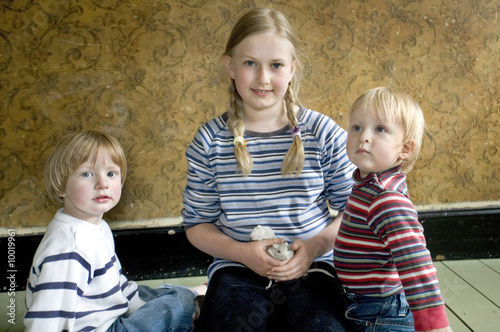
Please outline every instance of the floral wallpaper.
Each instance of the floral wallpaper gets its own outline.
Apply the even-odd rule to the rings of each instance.
[[[182,207],[182,191],[185,184],[186,163],[184,153],[197,128],[206,121],[224,112],[228,104],[228,78],[223,68],[221,57],[230,30],[237,19],[251,7],[264,6],[278,8],[288,15],[302,41],[307,58],[303,83],[299,96],[303,105],[326,114],[345,127],[347,110],[358,95],[370,88],[383,85],[396,87],[406,91],[418,101],[424,111],[429,131],[419,160],[409,177],[410,192],[416,205],[500,201],[500,165],[500,4],[493,0],[318,0],[312,1],[290,0],[178,0],[0,0],[0,187],[0,227],[19,228],[46,226],[59,206],[48,202],[42,179],[44,162],[57,140],[65,133],[75,129],[100,129],[116,137],[126,149],[130,167],[121,202],[104,217],[113,222],[178,218]]]

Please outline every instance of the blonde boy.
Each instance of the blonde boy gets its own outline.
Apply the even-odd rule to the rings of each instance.
[[[45,170],[45,182],[49,196],[65,206],[55,214],[35,254],[26,289],[26,301],[27,311],[24,321],[27,331],[190,331],[192,326],[193,302],[196,293],[190,289],[179,287],[155,290],[137,284],[123,276],[121,265],[115,253],[113,235],[108,225],[102,218],[103,214],[111,209],[118,203],[126,176],[127,165],[123,149],[114,138],[97,131],[81,131],[69,135],[60,140],[48,160]]]
[[[340,280],[347,292],[347,306],[346,315],[351,324],[349,331],[395,330],[400,331],[447,331],[449,326],[434,266],[423,235],[423,230],[409,196],[406,183],[406,173],[410,171],[420,151],[425,124],[422,112],[416,102],[404,93],[382,87],[368,91],[357,99],[351,109],[346,150],[350,160],[358,167],[353,176],[355,184],[348,200],[338,235],[335,242],[334,257],[335,267]]]

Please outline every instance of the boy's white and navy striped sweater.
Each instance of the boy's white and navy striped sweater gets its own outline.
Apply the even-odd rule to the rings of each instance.
[[[66,215],[61,208],[56,214],[49,226],[35,254],[29,276],[26,291],[26,301],[27,311],[24,321],[27,331],[105,331],[120,315],[134,311],[145,303],[139,297],[136,283],[128,280],[122,273],[120,263],[115,253],[113,235],[107,223],[103,219],[98,226]]]

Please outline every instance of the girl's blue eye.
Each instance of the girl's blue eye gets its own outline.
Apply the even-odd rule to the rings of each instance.
[[[275,69],[279,69],[283,67],[282,64],[278,63],[274,63],[273,65],[272,63],[272,68]]]
[[[353,125],[352,128],[353,131],[360,131],[361,129],[362,128],[358,125]]]
[[[250,61],[247,61],[244,63],[248,66],[254,66],[255,64],[255,62],[248,60]]]
[[[381,133],[386,132],[385,128],[384,128],[380,126],[376,127],[375,131]]]
[[[82,172],[82,177],[87,178],[92,176],[93,175],[89,172],[84,172],[83,174]]]

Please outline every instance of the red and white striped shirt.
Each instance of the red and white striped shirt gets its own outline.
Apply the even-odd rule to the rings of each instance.
[[[366,296],[385,297],[404,292],[414,316],[416,330],[421,331],[448,326],[448,323],[435,269],[429,252],[427,248],[422,226],[418,220],[418,216],[409,197],[406,182],[406,174],[402,173],[399,166],[377,174],[373,173],[362,179],[357,169],[354,174],[355,185],[346,205],[342,222],[335,244],[334,255],[334,264],[341,283],[351,291]]]

